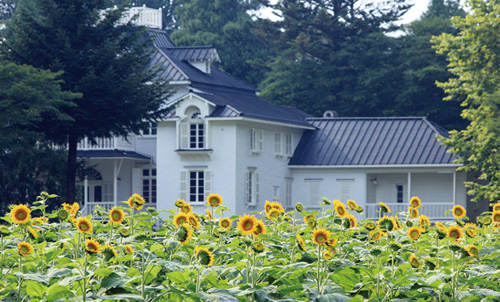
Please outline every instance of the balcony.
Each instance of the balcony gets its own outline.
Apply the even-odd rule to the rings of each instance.
[[[117,149],[127,151],[135,151],[135,136],[129,136],[127,137],[98,138],[94,140],[96,141],[92,143],[89,139],[85,138],[78,143],[77,148],[79,150],[112,150]]]
[[[450,220],[454,219],[453,215],[449,214],[445,217],[445,212],[452,209],[455,204],[453,203],[422,203],[422,207],[418,209],[420,214],[426,215],[432,220]],[[377,212],[379,209],[379,203],[367,203],[365,210],[366,218],[371,219],[379,219],[379,213]],[[385,203],[391,210],[391,214],[384,214],[390,216],[402,212],[408,212],[409,206],[407,203]]]

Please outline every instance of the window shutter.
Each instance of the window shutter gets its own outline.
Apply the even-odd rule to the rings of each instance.
[[[187,200],[187,171],[181,171],[180,174],[180,191],[179,198],[185,200]]]
[[[259,173],[255,172],[254,173],[254,183],[255,199],[253,201],[255,205],[258,203],[259,199]]]
[[[250,152],[255,152],[256,147],[255,142],[255,129],[251,128],[250,131]]]
[[[211,171],[204,171],[204,187],[205,197],[209,197],[208,196],[212,191],[212,175]]]
[[[282,134],[279,132],[275,132],[275,155],[277,156],[281,156],[282,154]]]
[[[245,199],[244,199],[246,203],[251,203],[251,200],[249,198],[249,180],[250,172],[248,171],[246,172],[245,173]]]
[[[186,122],[181,122],[180,125],[180,149],[189,149],[189,124]]]
[[[257,150],[258,152],[262,152],[263,150],[263,130],[259,130],[258,133],[258,142],[257,147],[258,145]]]
[[[132,173],[132,194],[140,194],[141,196],[143,195],[142,186],[142,168],[133,168]],[[112,192],[111,195],[112,197]]]

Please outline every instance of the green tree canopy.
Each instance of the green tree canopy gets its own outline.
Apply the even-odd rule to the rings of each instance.
[[[117,25],[125,8],[107,10],[105,14],[101,13],[105,6],[104,0],[21,0],[5,32],[5,41],[0,45],[5,56],[11,60],[20,64],[27,64],[57,72],[62,71],[62,86],[65,91],[80,92],[82,97],[74,101],[76,106],[65,106],[63,112],[72,119],[54,123],[48,122],[42,123],[41,128],[48,138],[61,142],[68,142],[68,180],[67,198],[70,202],[74,200],[75,192],[76,150],[77,142],[85,136],[91,139],[98,137],[108,137],[112,135],[125,135],[131,132],[137,132],[151,121],[161,116],[160,107],[167,92],[165,83],[155,80],[155,73],[146,68],[149,58],[149,41],[145,39],[144,31],[129,24]]]
[[[50,144],[45,141],[43,133],[38,132],[40,125],[44,120],[56,123],[60,120],[72,120],[69,116],[61,112],[66,106],[72,106],[71,100],[79,95],[63,91],[60,86],[61,82],[56,78],[61,75],[25,65],[17,65],[11,62],[0,61],[0,193],[2,200],[14,203],[28,203],[34,201],[39,193],[44,190],[59,190],[63,188],[65,169],[60,169],[60,162],[66,155],[65,151],[52,149]],[[6,203],[0,203],[0,211],[5,211]]]
[[[482,183],[468,182],[469,193],[473,195],[475,201],[484,198],[491,200],[500,200],[500,51],[500,0],[470,0],[466,2],[471,12],[465,17],[452,17],[452,23],[460,32],[455,35],[447,33],[435,38],[434,42],[439,53],[447,55],[450,72],[456,76],[439,85],[447,94],[446,100],[461,102],[464,108],[461,115],[471,123],[465,129],[460,131],[452,131],[450,138],[441,139],[447,144],[452,147],[451,152],[461,156],[459,162],[464,164],[463,170],[479,172]]]
[[[314,115],[321,115],[326,109],[334,109],[342,115],[354,116],[381,115],[392,107],[398,76],[395,70],[396,54],[394,50],[397,46],[395,38],[387,37],[386,33],[394,29],[393,24],[409,7],[405,0],[386,1],[382,4],[375,1],[343,0],[317,0],[313,1],[286,0],[278,2],[275,8],[281,12],[283,19],[275,23],[275,29],[270,35],[281,55],[269,64],[271,71],[261,85],[263,97],[277,104],[295,106]]]

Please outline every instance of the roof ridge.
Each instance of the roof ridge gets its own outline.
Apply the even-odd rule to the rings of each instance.
[[[403,116],[391,117],[393,116],[389,116],[387,117],[332,117],[311,117],[306,119],[311,120],[379,120],[400,119],[409,119],[407,120],[414,119],[418,120],[421,119],[425,119],[425,117],[421,116],[412,117],[410,116],[407,117]]]
[[[157,48],[157,49],[162,55],[163,56],[167,59],[170,64],[180,73],[188,80],[189,80],[189,78],[182,70],[182,69],[177,66],[170,58],[161,48]]]

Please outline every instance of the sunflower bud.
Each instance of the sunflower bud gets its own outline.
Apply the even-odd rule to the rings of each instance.
[[[252,246],[252,250],[257,253],[261,253],[265,250],[265,246],[264,246],[260,243],[259,242],[255,242]]]
[[[301,212],[305,209],[304,208],[303,206],[299,201],[295,206],[296,211]]]
[[[118,232],[120,235],[121,236],[125,238],[130,236],[130,232],[125,228],[121,228]]]
[[[331,203],[331,202],[328,198],[324,197],[323,196],[322,200],[325,205],[330,205]]]
[[[70,215],[68,211],[65,209],[61,209],[57,212],[57,216],[59,220],[63,221],[67,221]]]
[[[11,234],[10,228],[4,225],[0,225],[0,235],[3,236],[7,236]]]
[[[370,252],[371,255],[375,257],[380,255],[382,252],[383,251],[378,248],[373,248]]]

